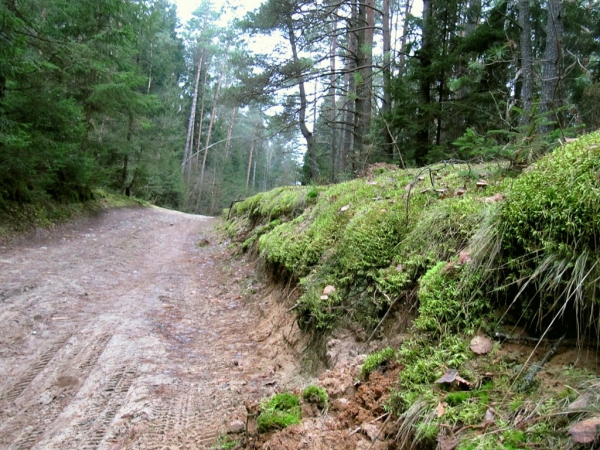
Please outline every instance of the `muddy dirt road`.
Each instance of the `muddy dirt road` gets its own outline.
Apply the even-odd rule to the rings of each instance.
[[[163,210],[139,208],[108,211],[25,242],[0,247],[0,449],[210,449],[218,433],[234,418],[243,415],[243,398],[260,398],[274,391],[281,378],[272,350],[263,348],[260,307],[249,307],[250,302],[260,305],[260,292],[254,295],[252,265],[230,259],[228,251],[214,232],[215,219]]]

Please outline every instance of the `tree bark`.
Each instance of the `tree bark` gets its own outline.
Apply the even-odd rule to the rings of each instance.
[[[252,166],[254,149],[256,141],[254,138],[251,143],[250,151],[249,156],[247,169],[246,180],[246,193],[248,193],[250,176]]]
[[[531,120],[533,96],[533,56],[531,39],[532,35],[531,30],[529,0],[519,0],[518,6],[519,12],[520,37],[521,75],[521,89],[520,93],[521,99],[521,107],[523,111],[518,121],[522,127],[528,126]]]
[[[383,66],[382,70],[383,80],[383,95],[381,113],[384,125],[382,129],[383,145],[383,153],[388,159],[393,160],[394,156],[394,140],[387,122],[391,115],[392,100],[391,97],[391,41],[390,20],[391,10],[390,0],[383,0],[383,12],[382,19],[383,37]]]
[[[192,99],[192,103],[188,122],[188,126],[182,166],[182,173],[187,174],[191,157],[192,146],[192,142],[194,131],[195,117],[201,69],[204,54],[204,50],[201,50],[199,55],[194,87],[194,91]]]
[[[218,81],[214,98],[211,112],[211,116],[205,142],[204,151],[201,168],[200,179],[199,191],[198,195],[199,201],[198,199],[199,205],[202,199],[205,170],[207,158],[209,151],[210,141],[213,127],[216,116],[216,110],[218,97],[219,97],[222,79],[222,74]]]
[[[431,0],[423,0],[423,17],[422,44],[419,53],[421,75],[419,79],[419,92],[420,102],[417,114],[417,125],[415,157],[415,161],[418,166],[422,166],[426,164],[430,146],[430,109],[431,103],[430,80],[431,76],[428,74],[431,64],[431,41],[432,21]]]
[[[362,170],[366,162],[367,158],[366,150],[370,143],[369,135],[370,131],[372,102],[371,104],[372,86],[372,56],[374,17],[373,10],[374,0],[360,0],[359,2],[355,33],[357,46],[356,53],[357,70],[359,75],[359,80],[356,87],[354,134],[354,150],[356,157],[354,160],[355,164],[353,168],[355,172]]]
[[[318,169],[315,151],[314,136],[307,126],[306,120],[308,104],[305,86],[304,77],[301,72],[300,61],[298,54],[297,44],[291,17],[287,19],[288,38],[292,52],[293,61],[295,66],[296,76],[298,83],[300,97],[299,120],[299,124],[301,132],[306,141],[307,149],[307,155],[309,162],[310,177],[312,181],[318,179]]]
[[[330,129],[331,165],[331,171],[330,180],[332,183],[336,181],[339,161],[337,142],[336,111],[337,107],[336,102],[336,64],[337,42],[336,26],[334,21],[332,28],[332,34],[330,52],[330,80],[329,91],[330,109],[329,113]]]
[[[544,115],[542,118],[543,123],[540,127],[540,134],[547,134],[558,126],[560,127],[560,120],[557,111],[562,104],[562,94],[560,91],[560,82],[561,44],[563,32],[563,0],[548,0],[548,19],[546,27],[546,46],[543,64],[542,65],[542,81],[541,94],[540,113]],[[555,122],[554,124],[546,123],[548,122]]]

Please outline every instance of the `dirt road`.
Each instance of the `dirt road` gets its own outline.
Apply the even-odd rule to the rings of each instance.
[[[256,294],[251,264],[233,261],[214,231],[215,219],[163,210],[139,208],[108,211],[26,242],[0,247],[0,449],[117,449],[210,448],[220,430],[233,418],[243,415],[242,398],[259,398],[273,392],[281,376],[274,358],[275,353],[261,344],[261,313],[251,303],[260,304],[260,292]]]

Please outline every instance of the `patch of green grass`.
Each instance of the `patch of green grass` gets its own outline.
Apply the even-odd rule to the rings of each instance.
[[[384,364],[394,360],[396,356],[396,352],[392,347],[388,347],[379,351],[371,353],[365,360],[361,368],[361,378],[365,379],[374,371],[380,368]]]
[[[230,450],[235,448],[239,444],[238,440],[230,436],[224,434],[220,434],[214,444],[212,445],[211,450]]]
[[[325,389],[321,387],[313,385],[309,385],[303,390],[302,395],[303,400],[308,403],[316,404],[320,408],[326,408],[328,400],[328,395]]]
[[[301,419],[301,410],[298,396],[290,393],[280,393],[275,395],[261,403],[260,409],[260,413],[257,419],[257,427],[259,432],[265,432],[270,430],[283,429],[291,425],[300,423]]]

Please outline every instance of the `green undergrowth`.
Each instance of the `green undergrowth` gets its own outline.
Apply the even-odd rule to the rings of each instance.
[[[451,435],[457,449],[465,450],[486,449],[516,449],[551,448],[572,449],[579,448],[567,433],[570,426],[587,418],[596,417],[600,411],[599,397],[596,391],[600,381],[593,373],[565,366],[557,378],[549,385],[536,384],[524,393],[515,388],[526,371],[521,361],[515,360],[511,353],[502,351],[502,346],[496,343],[490,353],[478,356],[469,349],[468,341],[456,334],[448,334],[437,339],[421,334],[416,334],[404,342],[395,353],[397,361],[402,368],[397,385],[392,392],[386,409],[397,417],[401,425],[396,437],[399,448],[434,449]]]
[[[275,395],[268,399],[263,401],[260,406],[260,413],[257,418],[257,428],[259,432],[265,432],[273,430],[283,429],[291,425],[300,423],[301,419],[301,410],[299,397],[294,394],[283,392]]]
[[[27,232],[39,228],[47,228],[102,209],[139,206],[149,206],[149,204],[143,201],[98,189],[93,191],[93,199],[80,203],[60,203],[48,200],[32,203],[0,202],[0,240],[9,238],[17,234]]]
[[[488,219],[473,239],[474,263],[471,268],[485,274],[485,287],[494,292],[499,306],[506,309],[511,321],[518,321],[531,330],[541,333],[562,333],[564,328],[580,336],[597,332],[600,321],[598,285],[600,272],[600,132],[587,135],[539,160],[516,179],[505,200]]]
[[[331,328],[341,320],[350,320],[368,328],[374,327],[393,302],[409,296],[424,273],[440,261],[446,261],[464,248],[493,205],[484,199],[505,190],[510,183],[502,178],[503,169],[496,165],[468,166],[441,163],[422,170],[406,170],[383,168],[372,176],[330,186],[316,187],[288,187],[257,195],[234,205],[225,229],[243,243],[243,249],[253,248],[259,253],[273,274],[298,283],[303,291],[296,309],[301,327],[321,330]],[[489,184],[485,189],[479,189],[475,184],[484,176]],[[335,292],[324,295],[323,290],[328,285],[335,287]]]

